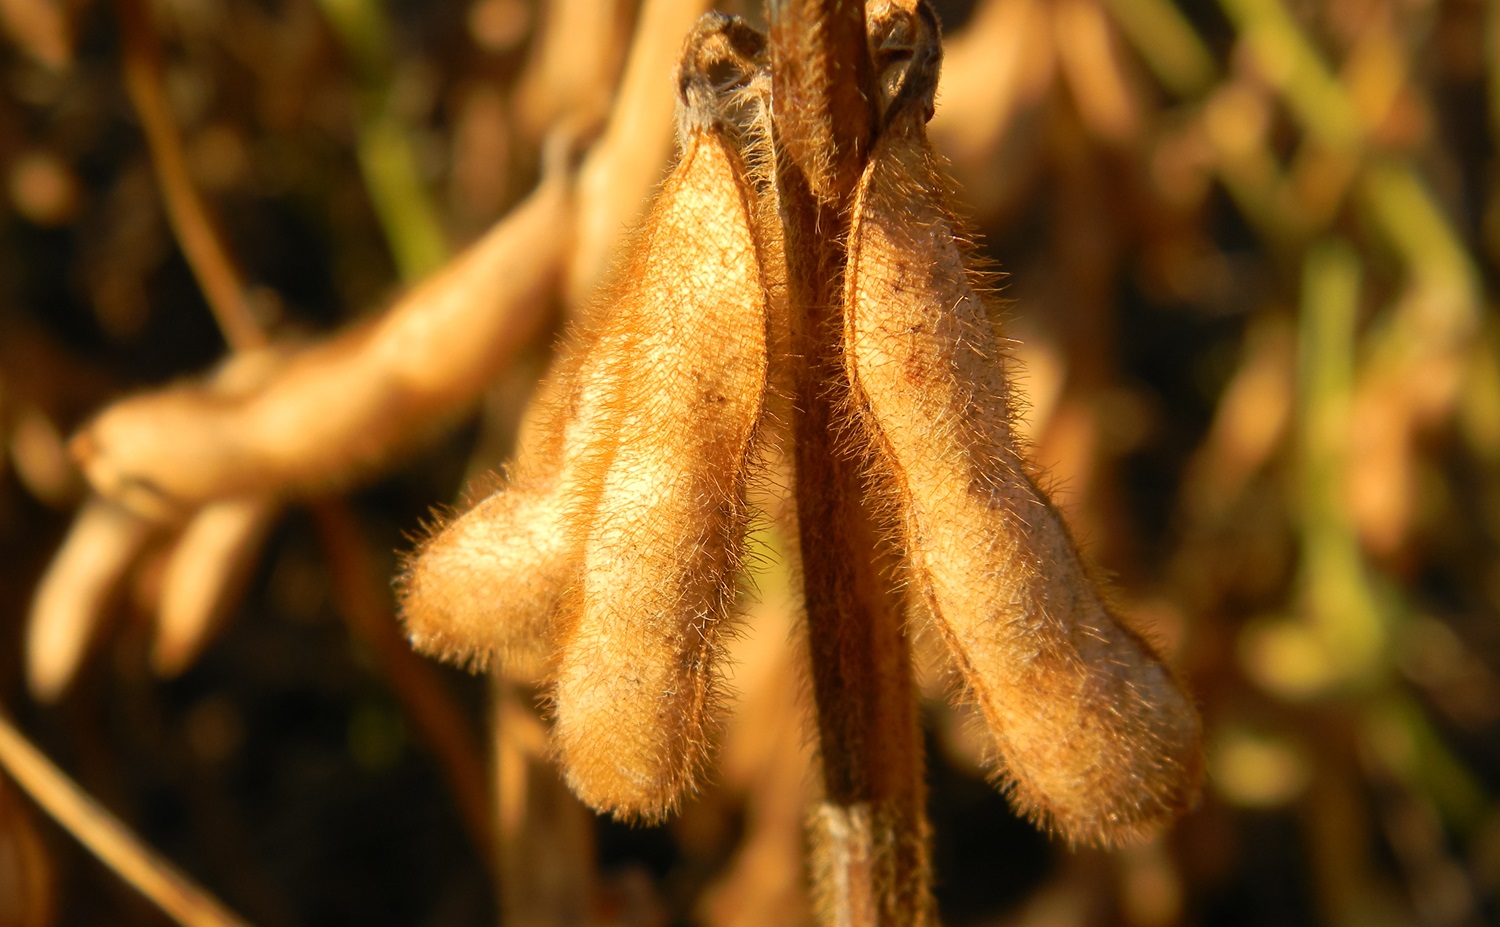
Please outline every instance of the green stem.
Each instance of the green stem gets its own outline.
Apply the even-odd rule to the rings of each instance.
[[[390,26],[382,6],[375,0],[319,0],[324,13],[356,69],[360,84],[357,135],[358,160],[365,183],[402,280],[413,284],[441,266],[450,254],[438,213],[420,174],[412,129],[394,103],[393,84],[394,60]]]
[[[1309,248],[1304,267],[1303,303],[1300,312],[1298,377],[1299,387],[1301,499],[1304,594],[1312,621],[1340,678],[1351,681],[1369,681],[1378,670],[1387,640],[1377,597],[1369,584],[1356,529],[1348,510],[1345,486],[1349,463],[1350,418],[1355,382],[1355,352],[1361,271],[1358,254],[1342,239],[1327,239]]]

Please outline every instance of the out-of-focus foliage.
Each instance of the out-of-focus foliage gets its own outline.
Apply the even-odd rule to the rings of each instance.
[[[660,828],[628,830],[589,817],[555,780],[530,689],[510,680],[483,686],[392,649],[387,581],[418,522],[503,461],[560,319],[577,316],[667,161],[672,88],[664,76],[701,2],[481,0],[468,3],[2,0],[0,59],[0,703],[63,766],[150,842],[254,923],[442,923],[783,924],[805,918],[799,863],[807,761],[788,579],[773,565],[760,578],[730,682],[738,694],[715,782]],[[937,893],[945,924],[1482,924],[1500,915],[1500,327],[1492,304],[1500,243],[1500,6],[1473,0],[957,0],[941,4],[948,51],[931,134],[1004,282],[1006,332],[1025,368],[1026,430],[1069,522],[1132,616],[1192,684],[1209,733],[1209,782],[1200,807],[1154,843],[1105,855],[1052,844],[1013,817],[981,775],[969,720],[945,708],[946,667],[924,675]],[[203,373],[234,348],[253,375],[256,340],[293,348],[356,324],[513,211],[538,184],[546,161],[575,190],[548,251],[558,263],[473,414],[376,449],[332,448],[359,468],[299,482],[282,517],[283,485],[254,482],[258,499],[143,520],[90,497],[65,441],[120,395]],[[157,915],[0,782],[0,880],[37,901],[3,923],[157,923]],[[206,203],[211,256],[169,198],[175,179]],[[151,132],[151,61],[181,161]],[[302,507],[312,493],[353,486],[353,496]],[[218,259],[232,271],[225,291],[203,274]],[[487,781],[479,782],[481,735],[491,743]]]

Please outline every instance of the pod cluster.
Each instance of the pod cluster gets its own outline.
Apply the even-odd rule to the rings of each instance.
[[[483,665],[495,656],[521,661],[551,678],[554,747],[572,787],[589,804],[624,817],[654,820],[666,815],[693,786],[705,763],[720,688],[721,638],[732,615],[748,517],[745,488],[768,381],[768,298],[735,127],[735,96],[760,70],[765,40],[737,20],[709,14],[689,36],[678,77],[680,155],[598,315],[546,389],[544,407],[523,431],[521,455],[501,489],[431,536],[412,559],[404,577],[403,606],[408,632],[419,650]]]
[[[548,680],[554,710],[553,748],[573,789],[593,807],[628,819],[659,820],[692,790],[706,767],[721,689],[721,641],[732,621],[750,511],[744,494],[755,467],[768,385],[798,359],[776,349],[784,246],[766,165],[774,156],[763,36],[736,19],[708,13],[689,35],[677,75],[680,155],[597,316],[576,338],[523,431],[520,455],[495,492],[433,532],[410,558],[401,584],[409,637],[424,652],[478,667],[495,660]],[[1200,724],[1191,702],[1149,645],[1116,618],[1083,563],[1063,521],[1038,485],[1012,431],[1009,364],[924,127],[933,110],[941,52],[937,20],[924,2],[872,4],[870,48],[880,74],[881,124],[847,219],[841,338],[851,401],[845,417],[868,471],[869,493],[900,546],[911,604],[941,635],[993,740],[995,771],[1024,812],[1075,840],[1106,843],[1137,837],[1190,803],[1200,772]]]

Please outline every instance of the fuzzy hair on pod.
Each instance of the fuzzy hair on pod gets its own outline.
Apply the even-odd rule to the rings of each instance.
[[[520,438],[521,453],[499,488],[456,517],[438,525],[407,560],[398,582],[402,618],[408,636],[417,651],[479,670],[498,659],[513,676],[536,679],[544,675],[557,646],[556,615],[566,589],[576,576],[578,533],[569,526],[578,514],[578,499],[586,497],[617,437],[616,423],[607,418],[620,369],[611,360],[619,346],[619,334],[611,340],[598,333],[584,333],[581,347],[559,360],[557,373],[541,387],[538,409],[525,421]]]
[[[884,127],[856,192],[846,270],[846,364],[872,456],[872,475],[894,507],[914,588],[924,598],[996,743],[1001,774],[1020,810],[1075,841],[1106,844],[1138,838],[1191,803],[1201,772],[1201,726],[1193,704],[1147,643],[1116,619],[1092,580],[1060,515],[1030,476],[1010,423],[1010,391],[1004,349],[965,260],[960,227],[947,203],[945,181],[925,135],[940,57],[936,21],[924,1],[905,26],[914,39],[904,81],[891,93]]]
[[[568,577],[559,494],[510,488],[497,491],[432,533],[410,559],[399,581],[402,619],[415,650],[479,670],[498,659],[508,672],[528,678],[540,675],[550,654],[550,623]]]
[[[679,71],[681,152],[622,271],[620,298],[601,321],[600,344],[618,342],[616,387],[603,414],[619,437],[603,468],[593,476],[593,493],[578,500],[575,527],[581,530],[581,569],[564,605],[565,625],[555,675],[554,745],[570,785],[587,804],[625,819],[658,820],[675,807],[706,763],[716,711],[721,640],[732,613],[748,515],[744,489],[767,384],[767,305],[743,167],[718,108],[724,95],[754,77],[763,42],[759,34],[728,17],[708,13],[688,38]]]

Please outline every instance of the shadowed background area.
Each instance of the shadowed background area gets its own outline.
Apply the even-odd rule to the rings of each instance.
[[[734,701],[709,785],[666,825],[632,829],[594,817],[566,792],[545,755],[545,718],[528,683],[469,675],[411,654],[392,617],[391,582],[423,523],[503,464],[558,333],[580,318],[669,161],[672,62],[706,0],[405,0],[0,0],[0,707],[21,731],[147,844],[253,924],[757,925],[806,922],[801,826],[810,766],[798,620],[775,529],[760,528],[744,633],[730,645]],[[956,200],[996,269],[1035,462],[1122,614],[1158,646],[1194,692],[1205,722],[1208,776],[1201,803],[1167,835],[1114,853],[1067,848],[1019,821],[983,775],[976,721],[946,704],[954,679],[936,640],[917,638],[938,905],[946,925],[1480,925],[1500,918],[1500,333],[1491,301],[1500,248],[1500,5],[1470,0],[954,0],[938,3],[947,49],[930,137],[952,172]],[[0,927],[169,921],[0,775]],[[67,441],[113,401],[178,382],[201,384],[183,429],[152,432],[150,450],[206,488],[181,507],[147,484],[126,488],[159,508],[132,516],[93,495]],[[361,344],[414,345],[396,372],[362,366]],[[493,294],[478,308],[431,309],[473,291]],[[716,5],[764,23],[758,2]],[[776,476],[753,502],[774,511]]]

